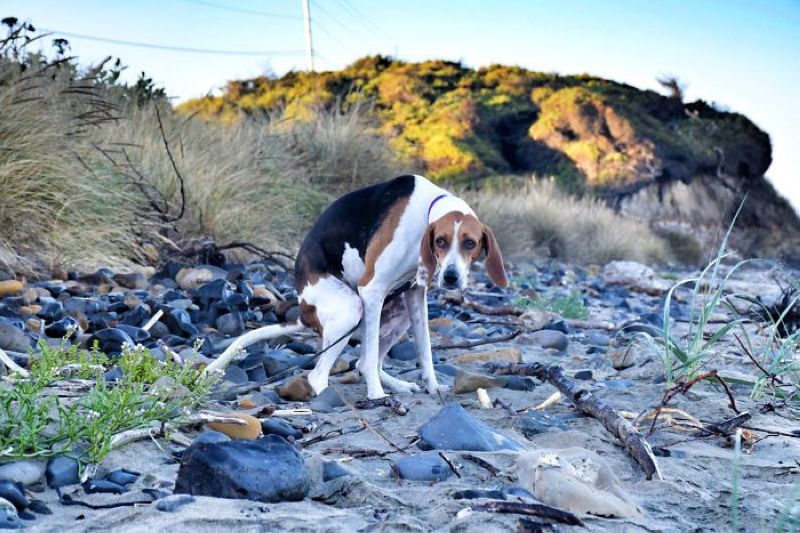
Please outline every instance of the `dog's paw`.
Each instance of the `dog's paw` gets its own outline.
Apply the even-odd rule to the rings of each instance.
[[[415,383],[410,382],[402,380],[397,379],[394,381],[385,383],[386,387],[390,389],[393,392],[399,394],[410,394],[417,393],[421,392],[421,387]]]
[[[435,382],[429,382],[426,386],[427,392],[430,394],[439,394],[443,396],[449,392],[450,388],[449,386]]]

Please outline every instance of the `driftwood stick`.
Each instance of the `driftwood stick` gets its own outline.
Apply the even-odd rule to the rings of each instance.
[[[616,325],[610,322],[606,321],[580,320],[581,319],[567,319],[566,322],[567,326],[571,329],[597,329],[611,331],[618,329]]]
[[[522,329],[518,329],[506,335],[496,336],[469,342],[457,344],[437,345],[433,345],[431,349],[458,349],[469,348],[483,345],[512,340],[522,333]]]
[[[464,298],[461,303],[465,306],[485,315],[499,316],[506,315],[518,316],[522,314],[523,310],[513,305],[489,306]]]
[[[535,503],[527,503],[499,500],[492,500],[484,503],[473,505],[457,513],[462,516],[469,515],[470,511],[519,514],[529,516],[534,516],[570,525],[582,526],[583,522],[580,518],[570,512],[546,505]]]
[[[489,365],[492,371],[499,374],[509,374],[533,376],[542,381],[546,381],[555,387],[565,396],[571,399],[578,411],[601,422],[607,430],[621,442],[625,450],[640,466],[648,479],[663,479],[650,446],[636,428],[603,401],[588,391],[577,386],[573,381],[566,377],[562,369],[558,366],[546,366],[539,363],[531,364],[495,364]]]

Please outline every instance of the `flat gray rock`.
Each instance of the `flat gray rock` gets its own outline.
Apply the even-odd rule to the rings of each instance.
[[[421,440],[418,446],[424,450],[440,449],[445,450],[478,451],[518,450],[524,449],[520,444],[484,423],[470,414],[458,404],[448,404],[422,426],[419,431]]]

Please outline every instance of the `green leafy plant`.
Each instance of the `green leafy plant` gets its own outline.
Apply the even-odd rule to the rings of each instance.
[[[587,319],[589,315],[580,292],[574,287],[567,295],[554,295],[543,298],[532,299],[522,296],[518,297],[515,302],[515,306],[527,309],[534,309],[556,313],[564,318],[583,320]]]
[[[216,378],[195,369],[190,365],[181,365],[170,360],[161,362],[145,348],[125,348],[117,361],[124,376],[114,383],[105,381],[103,374],[111,363],[110,359],[98,350],[82,351],[73,346],[62,345],[57,347],[40,344],[40,353],[31,366],[30,376],[5,383],[0,388],[0,458],[44,457],[65,453],[72,454],[87,462],[100,462],[111,450],[113,436],[126,430],[160,425],[178,420],[205,401]],[[86,388],[85,394],[76,397],[60,395],[61,383],[68,378],[74,378],[69,382]],[[169,378],[159,386],[153,386],[161,378]]]

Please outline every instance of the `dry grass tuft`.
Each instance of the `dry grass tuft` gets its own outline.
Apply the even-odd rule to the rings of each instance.
[[[559,192],[551,181],[537,182],[532,179],[514,190],[505,186],[495,191],[486,191],[480,194],[471,193],[470,200],[482,219],[492,228],[501,245],[505,255],[510,257],[540,254],[585,264],[603,264],[613,260],[631,260],[643,262],[658,262],[666,260],[668,255],[666,244],[643,223],[619,215],[597,200],[571,197]]]
[[[176,114],[161,97],[131,98],[131,89],[117,85],[97,67],[82,73],[68,61],[49,61],[34,55],[13,59],[5,48],[11,41],[0,41],[0,249],[0,271],[13,274],[47,274],[56,269],[90,270],[102,266],[116,268],[162,261],[196,241],[210,239],[220,244],[244,240],[263,248],[292,252],[315,217],[337,194],[394,176],[405,169],[386,139],[373,131],[357,105],[347,112],[322,111],[305,115],[302,120],[283,117],[249,118],[226,126]]]

